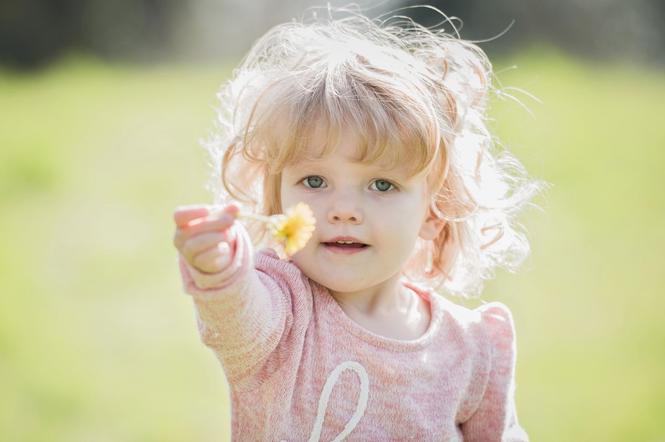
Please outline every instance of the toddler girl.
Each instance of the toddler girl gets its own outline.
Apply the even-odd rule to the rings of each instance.
[[[184,290],[192,296],[202,342],[218,356],[230,386],[233,438],[242,440],[307,441],[353,440],[528,441],[517,419],[514,400],[515,332],[510,310],[503,303],[491,302],[472,310],[445,299],[436,290],[467,296],[476,295],[499,264],[513,270],[528,253],[528,243],[512,224],[512,217],[539,189],[540,183],[528,180],[520,163],[506,152],[498,153],[483,121],[491,80],[491,66],[483,52],[473,44],[398,17],[380,21],[353,14],[345,18],[279,25],[258,40],[221,91],[220,134],[207,146],[213,156],[215,205],[180,206],[175,212],[175,238]],[[310,207],[317,224],[311,238],[301,250],[286,259],[269,240],[264,222],[239,217],[239,211],[269,216],[302,202]]]

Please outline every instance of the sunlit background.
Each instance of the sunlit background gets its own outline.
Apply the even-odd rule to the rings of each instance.
[[[212,196],[205,188],[209,161],[199,143],[213,127],[216,91],[254,40],[274,24],[300,16],[314,3],[302,1],[179,0],[11,0],[0,3],[0,352],[0,439],[4,441],[215,441],[231,439],[228,389],[218,362],[199,339],[191,300],[182,291],[172,239],[174,207],[185,204],[211,203]],[[532,254],[518,274],[502,272],[487,287],[482,299],[506,302],[513,311],[517,332],[517,405],[519,420],[534,441],[665,441],[665,228],[665,3],[659,0],[555,0],[537,2],[452,0],[430,3],[463,21],[460,36],[479,42],[495,62],[496,84],[519,100],[493,99],[490,123],[501,142],[521,159],[532,176],[552,184],[535,202],[542,210],[528,209],[520,218],[531,240]],[[373,17],[396,7],[418,4],[396,1],[361,3]],[[424,7],[400,11],[426,25],[434,25],[440,18]]]

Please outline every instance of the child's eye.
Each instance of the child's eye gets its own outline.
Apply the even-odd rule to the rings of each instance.
[[[319,176],[309,176],[304,178],[301,182],[305,183],[305,186],[309,188],[320,188],[320,187],[323,183],[323,179]]]
[[[372,184],[376,184],[376,190],[380,191],[381,192],[387,192],[392,189],[391,188],[391,187],[396,189],[396,188],[393,184],[388,181],[380,179],[378,179],[374,181],[373,180]]]

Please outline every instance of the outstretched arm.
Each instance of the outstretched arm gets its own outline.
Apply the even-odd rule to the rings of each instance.
[[[202,342],[214,351],[224,368],[229,381],[237,384],[254,372],[260,363],[276,348],[284,329],[286,315],[283,295],[277,285],[268,275],[258,272],[254,267],[252,243],[244,227],[236,221],[237,207],[229,206],[219,215],[211,215],[205,206],[178,208],[174,214],[176,229],[174,244],[179,252],[178,260],[185,292],[191,295],[195,305],[197,321]]]

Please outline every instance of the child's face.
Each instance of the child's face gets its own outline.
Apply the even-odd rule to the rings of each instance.
[[[432,239],[440,229],[441,221],[429,217],[429,199],[427,195],[425,177],[414,177],[410,179],[403,168],[389,170],[376,165],[362,164],[351,159],[356,153],[356,142],[353,136],[343,136],[336,151],[328,157],[312,163],[298,163],[287,167],[282,171],[281,190],[282,208],[290,207],[301,201],[310,205],[316,219],[316,230],[304,249],[295,254],[292,259],[307,276],[335,292],[353,292],[374,287],[399,274],[411,255],[419,235],[425,239]],[[362,248],[339,248],[325,244],[340,236],[349,236],[369,246]]]

